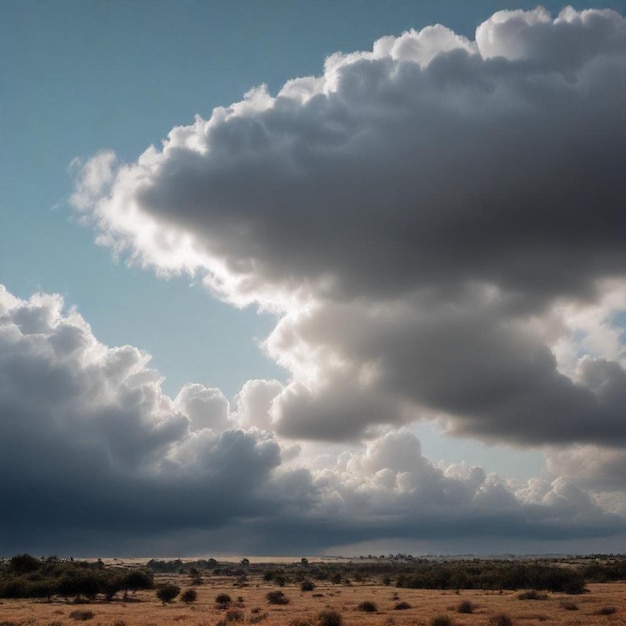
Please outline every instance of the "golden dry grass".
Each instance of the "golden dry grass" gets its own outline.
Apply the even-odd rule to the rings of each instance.
[[[158,600],[154,591],[139,592],[127,601],[99,602],[78,605],[63,601],[44,602],[33,600],[4,600],[0,602],[0,626],[75,626],[82,623],[92,626],[215,626],[226,617],[226,611],[216,608],[215,599],[219,593],[227,593],[243,613],[244,621],[229,623],[233,626],[257,623],[266,626],[303,626],[308,623],[314,625],[318,612],[329,608],[341,612],[344,626],[428,626],[435,615],[448,615],[455,626],[488,626],[491,616],[505,612],[516,626],[615,626],[626,623],[626,583],[588,584],[589,593],[573,596],[550,592],[546,600],[519,600],[516,592],[468,591],[463,592],[402,589],[372,584],[334,585],[320,582],[313,592],[301,592],[299,585],[287,585],[281,589],[290,600],[287,606],[268,605],[265,595],[278,587],[251,577],[246,587],[236,587],[231,580],[209,577],[203,585],[194,587],[199,595],[196,603],[186,605],[178,600],[164,607]],[[188,576],[162,576],[157,581],[169,580],[184,588],[188,587]],[[94,617],[84,622],[78,621],[69,615],[76,610],[93,612]],[[364,601],[374,602],[379,610],[375,613],[359,612],[358,605]],[[470,600],[475,608],[471,614],[458,612],[457,608],[463,600]],[[400,601],[409,602],[411,609],[395,610],[395,606]],[[616,611],[608,616],[600,614],[604,607],[615,607]],[[574,604],[578,609],[566,608],[566,603]]]

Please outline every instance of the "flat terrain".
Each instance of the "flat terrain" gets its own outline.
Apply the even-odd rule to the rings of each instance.
[[[489,626],[493,616],[504,613],[510,617],[514,626],[582,626],[626,624],[626,582],[587,584],[588,593],[576,595],[549,592],[544,600],[519,600],[519,592],[468,590],[460,592],[398,588],[371,583],[334,584],[325,581],[318,583],[313,591],[301,592],[299,583],[279,586],[251,576],[246,583],[233,583],[232,577],[206,576],[201,585],[192,586],[197,592],[197,602],[185,604],[178,599],[164,606],[157,598],[155,591],[142,591],[129,595],[128,600],[100,601],[77,604],[62,600],[0,600],[0,626],[63,626],[83,623],[95,626],[154,626],[177,625],[210,626],[258,623],[267,626],[298,626],[315,625],[318,614],[325,609],[334,609],[342,615],[344,626],[429,626],[434,616],[447,615],[454,626]],[[184,589],[191,588],[189,575],[159,575],[155,582],[172,582]],[[285,605],[269,605],[266,599],[267,592],[281,590],[290,602]],[[227,609],[217,607],[215,600],[219,593],[229,594],[233,604]],[[377,612],[369,613],[359,610],[359,604],[365,601],[374,602]],[[459,613],[458,608],[462,601],[469,601],[474,605],[472,613]],[[407,602],[411,607],[400,611],[394,607],[400,602]]]

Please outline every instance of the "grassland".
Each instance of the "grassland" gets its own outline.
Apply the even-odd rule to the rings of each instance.
[[[160,603],[154,590],[142,590],[107,601],[100,597],[93,600],[53,597],[50,601],[43,599],[0,599],[0,626],[74,626],[82,621],[94,626],[161,626],[182,625],[205,626],[257,624],[268,626],[316,626],[321,611],[332,610],[340,614],[344,626],[430,626],[436,616],[447,616],[453,626],[501,626],[495,618],[504,614],[514,626],[594,626],[626,624],[626,581],[587,583],[583,594],[571,595],[560,592],[529,593],[539,599],[520,599],[523,590],[449,589],[414,589],[394,586],[394,580],[383,584],[380,576],[363,574],[357,581],[343,577],[340,583],[316,579],[312,591],[302,591],[303,576],[293,576],[300,570],[295,566],[271,571],[275,574],[268,580],[268,569],[250,567],[243,575],[241,570],[217,569],[190,573],[188,568],[179,568],[178,572],[157,573],[154,581],[157,586],[166,582],[174,583],[183,590],[193,588],[197,593],[197,601],[186,604],[178,598],[167,604]],[[278,590],[283,593],[289,603],[280,605],[267,603],[267,594]],[[228,594],[231,604],[219,605],[215,601],[219,594]],[[362,603],[374,604],[375,611],[366,612]]]

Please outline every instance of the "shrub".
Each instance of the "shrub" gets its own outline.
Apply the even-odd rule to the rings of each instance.
[[[406,610],[411,608],[411,606],[408,602],[404,601],[402,601],[395,604],[394,609],[397,610]]]
[[[430,626],[453,626],[453,622],[448,616],[444,615],[440,615],[433,618],[430,623]]]
[[[309,591],[313,591],[315,589],[315,585],[312,581],[308,580],[304,580],[301,584],[301,591],[305,592]]]
[[[467,600],[464,600],[458,605],[457,610],[458,613],[466,614],[470,614],[472,613],[474,609],[474,605],[471,601]]]
[[[525,592],[518,594],[518,599],[523,600],[546,600],[549,596],[545,593],[541,593],[535,590],[530,590]]]
[[[231,623],[236,622],[240,622],[244,620],[244,612],[239,609],[229,609],[226,613],[225,618],[226,622]]]
[[[161,601],[164,605],[172,601],[177,597],[180,592],[180,588],[176,585],[170,583],[166,583],[159,586],[156,591],[156,595]]]
[[[606,606],[599,609],[595,614],[607,616],[616,613],[617,609],[613,606]]]
[[[197,594],[196,590],[192,589],[187,589],[181,594],[181,599],[184,603],[189,604],[195,602],[197,599]]]
[[[86,621],[91,619],[95,616],[94,612],[86,610],[75,610],[70,613],[69,616],[71,618],[78,621]]]
[[[357,608],[360,611],[374,613],[372,612],[377,612],[377,609],[376,604],[370,601],[364,601],[359,604]]]
[[[508,615],[501,613],[503,614],[497,614],[490,617],[489,622],[489,626],[513,626],[513,623],[511,619]]]
[[[289,599],[286,597],[282,591],[273,591],[266,594],[266,599],[269,604],[281,605],[285,605],[289,603]]]
[[[218,608],[225,609],[229,607],[232,602],[231,597],[226,593],[221,593],[216,596],[216,601]]]
[[[330,609],[321,611],[318,615],[317,620],[318,626],[342,626],[343,622],[342,616],[338,611]]]
[[[574,610],[578,610],[578,607],[574,602],[562,600],[560,603],[560,607],[565,610],[573,611]]]
[[[268,618],[268,614],[266,613],[262,613],[264,614],[258,614],[251,616],[248,620],[250,624],[254,624],[259,623],[263,621]]]

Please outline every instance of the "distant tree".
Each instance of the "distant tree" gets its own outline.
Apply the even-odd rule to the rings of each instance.
[[[223,609],[227,609],[231,605],[232,601],[231,597],[226,593],[221,593],[216,596],[215,601],[218,608]]]
[[[176,585],[170,583],[166,583],[159,586],[156,591],[156,595],[161,601],[164,605],[174,600],[178,596],[180,592],[180,588]]]
[[[22,574],[32,572],[38,570],[42,565],[42,561],[26,553],[12,557],[9,561],[9,566],[12,571],[17,574]]]
[[[189,604],[195,602],[197,599],[197,594],[196,590],[192,589],[187,589],[181,594],[181,599],[184,603]]]

